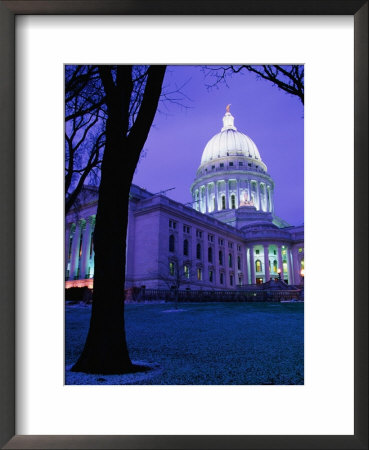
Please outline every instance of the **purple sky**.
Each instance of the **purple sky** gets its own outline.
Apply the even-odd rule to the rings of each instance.
[[[303,107],[299,99],[283,92],[269,82],[257,79],[253,73],[237,74],[228,79],[228,87],[223,84],[209,91],[205,85],[211,82],[210,78],[205,79],[200,66],[169,66],[164,81],[164,89],[171,91],[187,82],[181,91],[189,98],[181,100],[189,109],[167,102],[161,103],[152,128],[144,147],[145,156],[139,162],[133,182],[155,193],[162,190],[175,187],[175,189],[167,193],[169,197],[183,203],[191,202],[190,187],[197,171],[205,145],[222,128],[222,119],[227,104],[231,103],[231,112],[234,117],[237,129],[250,137],[258,147],[262,159],[275,183],[275,214],[293,225],[301,225],[304,220],[304,130]]]

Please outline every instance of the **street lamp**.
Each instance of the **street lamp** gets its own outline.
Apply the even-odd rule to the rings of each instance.
[[[278,268],[277,271],[278,275],[278,279],[281,280],[281,268]]]
[[[302,284],[304,284],[304,269],[301,269],[300,273],[302,281]]]

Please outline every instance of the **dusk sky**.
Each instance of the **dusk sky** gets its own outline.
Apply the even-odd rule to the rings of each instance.
[[[191,202],[190,187],[195,177],[205,145],[214,135],[220,132],[227,103],[232,105],[230,110],[235,119],[237,129],[250,137],[258,147],[261,157],[275,183],[274,199],[276,215],[293,225],[301,225],[304,221],[304,131],[303,106],[298,97],[289,95],[275,87],[270,82],[256,79],[255,74],[246,72],[227,78],[228,87],[223,84],[209,90],[205,85],[215,82],[210,77],[205,78],[200,66],[168,66],[164,82],[164,91],[172,91],[183,85],[182,92],[189,98],[183,98],[180,102],[189,108],[182,107],[167,101],[161,103],[152,128],[144,147],[144,156],[139,163],[132,182],[154,193],[176,187],[166,194],[171,198],[182,203]]]

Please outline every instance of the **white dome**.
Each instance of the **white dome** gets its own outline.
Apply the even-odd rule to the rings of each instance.
[[[261,161],[260,155],[256,145],[248,136],[238,131],[234,125],[234,118],[228,110],[223,118],[223,127],[221,132],[212,137],[205,147],[202,155],[201,164],[202,165],[215,159],[230,156],[241,156]]]

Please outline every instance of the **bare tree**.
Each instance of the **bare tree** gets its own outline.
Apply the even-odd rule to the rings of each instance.
[[[178,308],[179,292],[180,287],[190,283],[190,281],[194,276],[194,270],[193,263],[190,259],[186,259],[180,260],[177,256],[173,256],[169,258],[168,263],[160,262],[159,265],[159,270],[156,276],[173,292],[173,296],[176,310]]]
[[[162,85],[166,67],[161,65],[141,66],[120,65],[118,66],[98,66],[98,76],[103,86],[106,117],[105,134],[105,147],[101,165],[101,177],[94,235],[95,265],[93,299],[90,326],[84,349],[72,370],[90,373],[113,374],[130,372],[143,369],[133,365],[129,357],[125,334],[124,317],[124,296],[127,217],[130,188],[135,169],[155,116],[162,89]]]
[[[65,213],[67,214],[75,204],[84,184],[93,184],[98,187],[101,162],[105,141],[105,123],[106,119],[104,91],[95,66],[65,66],[65,197]]]
[[[245,70],[254,73],[257,77],[271,82],[280,89],[287,93],[298,97],[304,105],[304,65],[241,65],[237,66],[233,65],[229,65],[225,66],[206,66],[204,68],[206,75],[213,78],[213,82],[207,85],[212,88],[222,82],[226,82],[227,77],[241,72]]]

